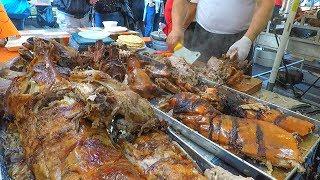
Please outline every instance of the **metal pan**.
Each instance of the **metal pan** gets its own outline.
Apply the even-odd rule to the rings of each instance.
[[[208,86],[217,87],[221,89],[226,90],[244,98],[267,106],[270,108],[279,110],[283,113],[288,116],[292,116],[298,118],[308,121],[314,124],[315,128],[314,132],[305,139],[304,140],[300,145],[303,143],[305,143],[301,146],[307,146],[302,148],[307,149],[303,154],[303,160],[305,161],[310,154],[314,151],[317,145],[320,141],[319,134],[320,136],[320,121],[314,119],[284,108],[269,102],[264,101],[253,96],[244,93],[226,86],[220,85],[212,81],[206,79],[206,78],[201,77],[199,78],[201,82],[202,83],[208,85]],[[289,172],[287,172],[285,179],[289,179],[293,177],[295,173],[300,169],[297,165],[296,167]],[[304,142],[308,142],[310,144],[308,144]]]
[[[176,130],[196,143],[204,148],[208,151],[214,154],[237,169],[242,173],[248,176],[251,176],[255,178],[259,178],[263,177],[266,178],[273,179],[276,178],[266,172],[266,167],[249,159],[245,160],[241,158],[226,150],[217,144],[209,140],[201,135],[197,132],[186,126],[177,120],[164,113],[160,110],[154,106],[156,112],[172,126]],[[251,96],[241,92],[232,89],[228,87],[219,85],[218,87],[236,94],[246,98],[250,99],[281,111],[285,114],[289,115],[309,121],[315,124],[316,128],[313,134],[304,141],[310,141],[310,145],[306,145],[307,150],[303,154],[304,160],[309,156],[319,142],[319,129],[320,125],[319,121],[280,107],[276,105],[263,101]],[[288,171],[285,171],[276,167],[274,171],[276,175],[278,173],[277,178],[281,177],[281,179],[290,179],[298,171],[299,167],[298,166]],[[210,86],[217,86],[215,83],[204,79],[200,80],[206,84]],[[283,173],[280,175],[278,174]]]
[[[181,148],[182,152],[183,151],[190,156],[192,160],[196,162],[196,163],[202,171],[205,171],[206,169],[210,169],[214,167],[215,166],[213,163],[206,159],[202,157],[200,153],[193,147],[188,143],[171,128],[170,127],[167,129],[167,133],[172,140],[178,143]]]
[[[239,170],[242,173],[248,176],[260,179],[261,178],[274,179],[276,178],[269,174],[268,175],[266,167],[249,159],[249,158],[245,160],[241,158],[226,150],[217,144],[209,140],[190,128],[189,128],[177,120],[169,116],[165,113],[155,107],[154,107],[156,112],[166,120],[174,129],[179,131],[182,134],[215,155]],[[312,140],[311,145],[308,146],[308,150],[304,153],[304,161],[308,156],[314,149],[320,140],[318,136],[320,134],[319,132],[320,122],[316,120],[294,112],[284,108],[278,106],[268,102],[263,101],[259,99],[223,85],[219,85],[213,82],[202,77],[198,77],[200,82],[199,83],[205,84],[211,86],[221,88],[228,91],[259,103],[266,105],[271,108],[280,110],[285,114],[299,118],[304,119],[315,124],[316,128],[313,135],[314,136]],[[290,179],[296,173],[299,168],[295,167],[294,169],[288,171],[284,171],[276,167],[273,172],[276,172],[278,179]],[[147,51],[143,52],[140,52],[139,55],[144,61],[160,62],[145,54],[146,53],[152,54],[153,51]],[[156,102],[152,104],[157,104]]]
[[[245,161],[232,153],[226,150],[219,145],[211,141],[192,129],[188,127],[179,121],[173,118],[156,107],[154,105],[153,108],[158,117],[159,117],[164,120],[175,130],[202,147],[206,150],[212,153],[238,170],[243,174],[246,176],[252,177],[255,179],[276,179],[262,170]]]

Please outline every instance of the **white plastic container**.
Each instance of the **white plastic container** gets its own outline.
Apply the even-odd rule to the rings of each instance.
[[[104,26],[104,28],[108,28],[117,27],[118,22],[116,21],[104,21],[102,22]]]

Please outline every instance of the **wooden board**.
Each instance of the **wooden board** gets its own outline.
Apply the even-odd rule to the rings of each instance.
[[[262,87],[262,81],[260,79],[249,77],[251,76],[246,76],[241,82],[232,87],[233,88],[237,90],[251,95],[259,91]]]

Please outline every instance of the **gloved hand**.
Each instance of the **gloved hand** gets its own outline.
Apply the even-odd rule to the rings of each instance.
[[[229,49],[227,53],[227,55],[230,55],[232,52],[237,51],[238,55],[238,59],[241,60],[245,60],[247,57],[250,51],[252,44],[252,42],[248,37],[244,36],[243,37],[232,45]]]

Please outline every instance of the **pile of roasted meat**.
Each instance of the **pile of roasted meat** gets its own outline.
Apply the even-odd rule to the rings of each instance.
[[[297,137],[303,138],[314,130],[314,125],[307,121],[284,115],[282,112],[237,96],[218,87],[208,87],[199,83],[199,73],[181,58],[164,58],[158,61],[143,61],[137,54],[133,54],[124,47],[114,46],[106,46],[99,42],[87,51],[79,53],[54,41],[47,41],[39,39],[32,39],[24,44],[25,49],[20,51],[22,57],[11,67],[24,73],[13,80],[5,96],[5,106],[7,114],[13,115],[25,153],[25,160],[30,167],[36,178],[71,178],[83,179],[105,178],[136,179],[140,178],[163,179],[204,179],[203,175],[197,171],[193,164],[168,138],[166,134],[160,131],[162,124],[157,119],[147,99],[160,101],[159,106],[186,125],[213,141],[236,153],[268,164],[285,168],[290,168],[302,162]],[[224,82],[231,84],[244,76],[230,65],[224,77],[218,76]],[[210,61],[213,68],[217,67]],[[225,57],[226,60],[234,57]]]
[[[233,93],[218,87],[213,88],[199,84],[199,74],[187,63],[183,59],[174,57],[164,58],[157,61],[148,62],[142,60],[136,56],[132,55],[126,60],[125,66],[127,70],[125,81],[133,91],[150,100],[155,98],[166,99],[160,106],[164,111],[171,112],[173,116],[188,126],[194,129],[213,141],[238,154],[247,156],[270,165],[286,168],[291,168],[302,162],[301,153],[299,149],[299,143],[297,139],[302,139],[313,131],[315,126],[307,120],[299,119],[291,116],[287,116],[280,111],[241,97]],[[235,67],[227,64],[234,64],[235,60],[235,56],[224,57],[227,62],[220,62],[229,68],[224,68],[233,71],[225,73],[231,76],[219,76],[223,82],[227,80],[228,84],[239,81],[239,77],[243,77],[243,71],[231,70]],[[241,65],[238,63],[238,69],[248,66],[247,62]],[[213,63],[212,67],[216,67]],[[221,68],[221,63],[218,68]],[[212,63],[210,60],[208,64]]]
[[[127,78],[131,87],[135,87],[129,76],[139,75],[139,66],[131,63],[136,63],[137,57],[124,49],[116,46],[105,46],[100,43],[83,53],[79,53],[54,41],[48,41],[40,39],[31,39],[24,45],[26,49],[20,50],[21,58],[14,62],[6,74],[6,78],[11,77],[12,82],[7,88],[2,106],[5,116],[2,120],[12,117],[13,121],[8,127],[17,131],[11,134],[19,134],[19,138],[9,141],[10,137],[5,136],[7,147],[14,146],[16,140],[20,142],[24,153],[23,158],[20,153],[16,156],[7,158],[15,165],[10,171],[13,179],[70,179],[208,179],[196,167],[194,163],[161,130],[164,125],[156,117],[148,101],[142,98],[126,85],[120,82]],[[11,70],[22,72],[17,75],[10,74]],[[12,155],[16,153],[8,152]]]
[[[302,160],[298,142],[315,130],[315,125],[308,121],[291,116],[287,116],[280,111],[244,98],[240,95],[219,87],[208,87],[199,83],[199,73],[181,58],[171,57],[169,58],[163,58],[152,64],[144,65],[138,62],[133,63],[144,76],[136,76],[134,71],[128,72],[129,80],[129,86],[138,93],[148,99],[159,96],[159,92],[164,91],[169,94],[169,98],[162,96],[163,101],[159,106],[174,117],[211,140],[240,155],[246,156],[264,163],[269,167],[276,166],[289,169],[301,163]],[[236,56],[232,55],[221,59],[213,58],[209,61],[207,71],[202,71],[201,77],[216,77],[218,81],[231,85],[244,79],[244,74],[242,69],[246,69],[250,65],[247,63],[236,63]],[[144,80],[137,90],[135,82],[142,82]],[[143,86],[146,84],[150,84],[150,86]]]
[[[245,73],[250,74],[252,64],[247,60],[243,61],[239,61],[237,56],[237,52],[234,52],[229,55],[223,55],[219,58],[215,57],[210,58],[207,63],[200,61],[196,61],[194,64],[190,65],[182,58],[172,56],[168,57],[163,54],[152,53],[144,52],[143,55],[149,59],[151,59],[162,62],[168,60],[171,62],[176,62],[178,66],[176,67],[181,68],[179,65],[183,65],[184,68],[192,69],[193,73],[194,74],[215,82],[218,84],[226,85],[230,87],[234,87],[238,84],[242,82],[246,77]]]
[[[245,73],[249,71],[251,65],[247,60],[245,61],[239,61],[237,56],[237,52],[235,52],[228,56],[224,55],[220,58],[213,57],[209,59],[205,68],[200,70],[206,78],[220,84],[224,84],[228,86],[233,87],[242,81],[245,77]]]
[[[234,94],[222,94],[214,88],[208,88],[203,94],[181,93],[175,95],[160,106],[166,111],[171,111],[172,115],[189,127],[197,131],[201,134],[209,139],[238,154],[242,154],[265,163],[267,165],[271,165],[286,168],[291,168],[301,163],[301,154],[299,148],[299,144],[295,136],[296,135],[303,137],[307,135],[313,131],[314,125],[307,121],[290,116],[286,116],[277,110],[269,109],[262,105],[244,101],[240,104],[236,105],[239,101],[236,98]]]

